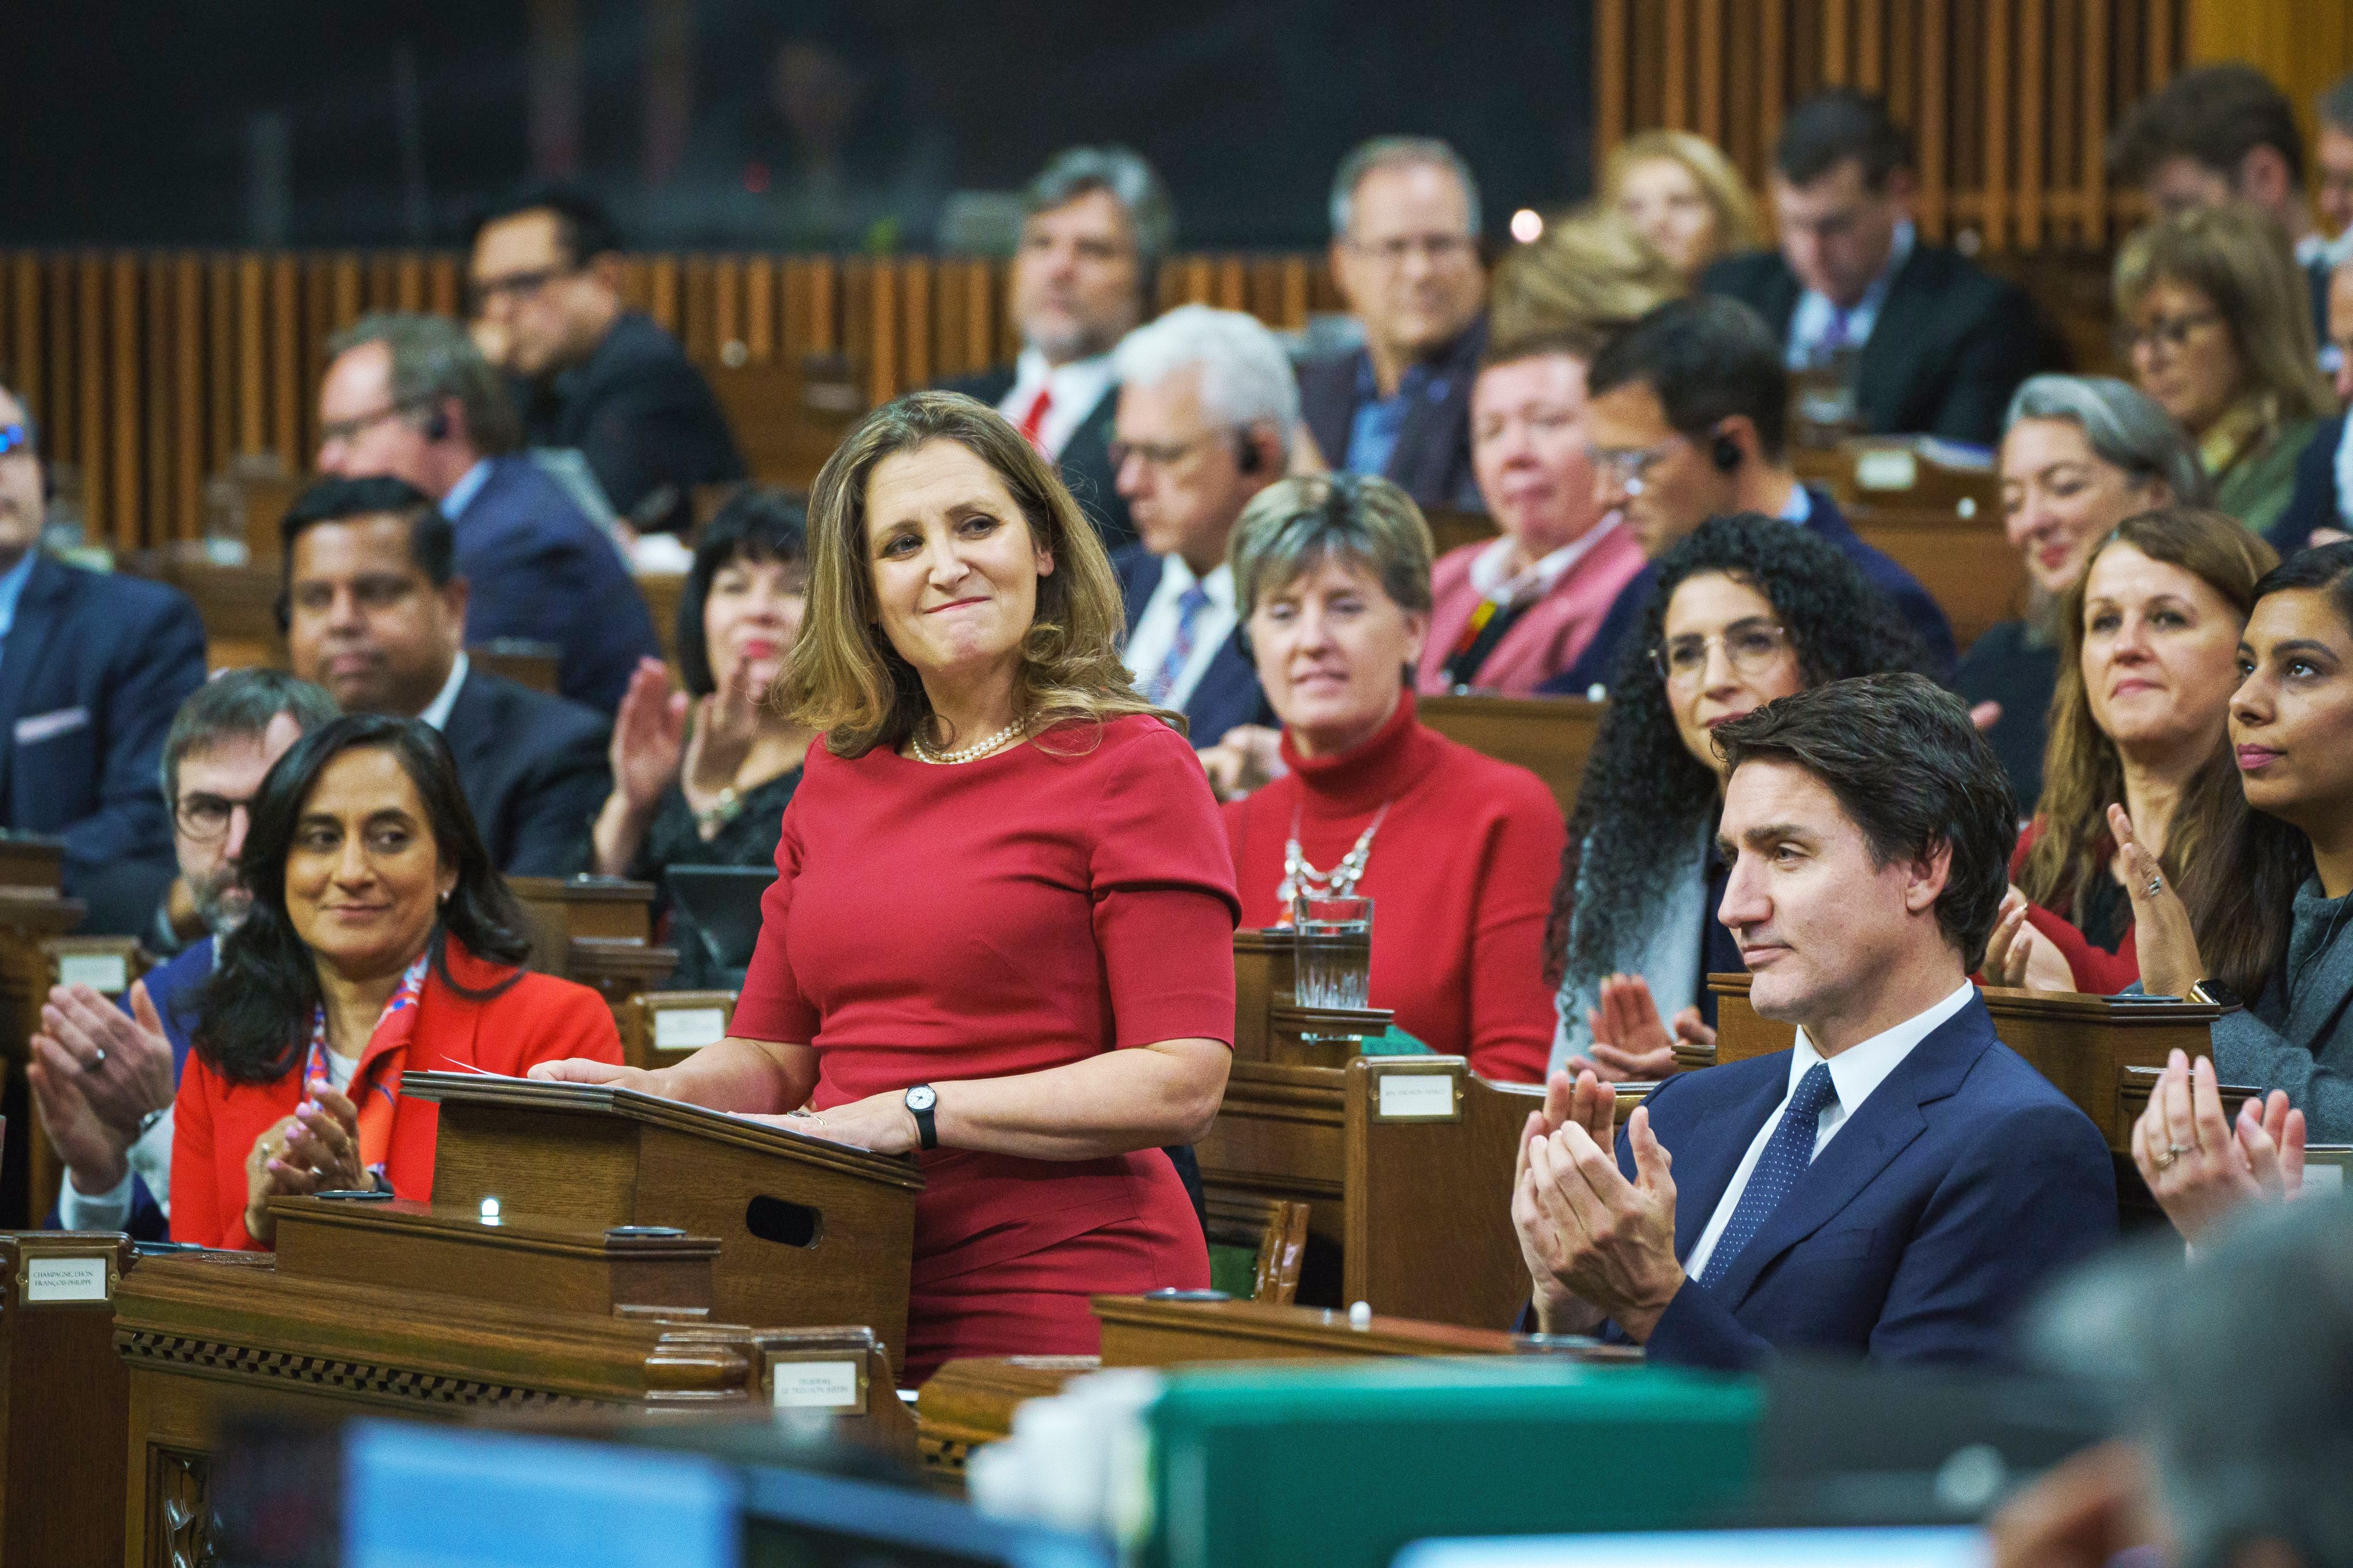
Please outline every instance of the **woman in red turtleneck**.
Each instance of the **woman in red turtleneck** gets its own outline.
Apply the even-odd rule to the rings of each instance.
[[[1556,1026],[1541,951],[1553,877],[1565,844],[1565,824],[1552,794],[1533,773],[1472,751],[1418,723],[1407,679],[1429,630],[1430,535],[1412,500],[1388,481],[1339,477],[1289,479],[1261,493],[1238,522],[1229,548],[1237,602],[1269,702],[1283,722],[1282,778],[1223,808],[1246,927],[1288,921],[1287,860],[1292,847],[1314,873],[1332,872],[1363,844],[1362,875],[1349,890],[1375,900],[1370,1001],[1395,1012],[1397,1026],[1442,1054],[1465,1055],[1489,1079],[1541,1081]]]

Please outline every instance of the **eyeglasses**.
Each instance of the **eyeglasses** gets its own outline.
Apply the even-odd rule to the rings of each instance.
[[[194,843],[208,843],[224,837],[228,832],[234,814],[239,810],[249,810],[250,797],[232,799],[206,793],[192,792],[179,798],[174,815],[175,826],[182,837]]]
[[[0,426],[0,458],[20,452],[29,453],[34,444],[34,437],[30,426],[23,422]]]
[[[1369,242],[1351,238],[1346,241],[1348,248],[1392,268],[1402,265],[1409,258],[1418,254],[1434,265],[1451,262],[1472,254],[1476,242],[1467,235],[1433,233],[1416,236],[1399,236]]]
[[[1164,444],[1137,441],[1113,440],[1107,448],[1113,473],[1117,474],[1132,457],[1149,467],[1163,468],[1174,466],[1214,438],[1212,434],[1204,434],[1186,442]]]
[[[1588,447],[1588,459],[1598,474],[1618,488],[1637,494],[1654,466],[1688,443],[1688,438],[1677,432],[1662,443],[1648,448],[1609,448]]]
[[[2154,350],[2159,347],[2177,352],[2186,346],[2193,334],[2201,328],[2220,322],[2222,319],[2218,311],[2205,310],[2184,313],[2172,317],[2158,317],[2140,328],[2123,327],[2118,330],[2119,353],[2126,357],[2140,350]]]
[[[319,428],[322,447],[340,442],[348,443],[375,426],[425,405],[431,401],[431,397],[418,397],[396,402],[375,411],[338,421],[323,422]]]
[[[1718,637],[1687,635],[1671,638],[1651,651],[1651,662],[1665,680],[1688,684],[1701,679],[1708,664],[1710,649],[1720,645],[1734,672],[1746,677],[1765,673],[1791,644],[1788,631],[1778,624],[1757,617],[1732,623]]]
[[[578,269],[572,267],[558,265],[515,272],[501,277],[474,280],[469,286],[469,296],[475,314],[479,314],[494,300],[503,296],[520,301],[535,294],[551,283]]]

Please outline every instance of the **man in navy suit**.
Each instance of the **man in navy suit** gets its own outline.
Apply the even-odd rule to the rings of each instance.
[[[1173,240],[1175,221],[1168,193],[1149,163],[1128,148],[1113,146],[1070,148],[1055,155],[1023,193],[1024,220],[1008,285],[1008,310],[1024,345],[1014,363],[941,384],[997,407],[1053,463],[1109,550],[1117,551],[1136,538],[1127,506],[1117,491],[1110,446],[1118,392],[1110,351],[1147,314],[1157,263]]]
[[[2343,415],[2319,427],[2298,459],[2291,500],[2266,536],[2284,558],[2309,546],[2335,542],[2353,533],[2353,437],[2347,434],[2352,422]],[[2336,351],[2335,388],[2340,400],[2353,402],[2353,259],[2335,268],[2328,293],[2327,345]]]
[[[174,1091],[188,1053],[198,994],[213,970],[214,942],[235,929],[251,905],[238,875],[250,802],[271,764],[307,730],[336,717],[336,706],[326,691],[277,669],[227,671],[182,703],[164,745],[163,794],[171,814],[180,879],[206,934],[133,986],[119,1005],[80,984],[52,986],[30,1047],[27,1076],[42,1126],[68,1168],[53,1224],[73,1230],[126,1231],[140,1240],[166,1237]]]
[[[364,318],[330,341],[332,361],[322,384],[320,472],[353,478],[389,474],[424,491],[456,526],[457,568],[470,587],[465,632],[470,644],[521,638],[556,648],[559,693],[610,715],[640,658],[661,657],[650,613],[616,543],[536,460],[518,448],[519,428],[499,378],[459,326],[439,317],[386,312]]]
[[[1776,342],[1754,312],[1736,300],[1704,296],[1661,305],[1605,347],[1588,369],[1590,431],[1598,506],[1618,510],[1652,563],[1710,517],[1748,512],[1780,518],[1824,537],[1850,556],[1919,637],[1936,675],[1949,677],[1958,658],[1945,613],[1908,570],[1857,536],[1826,492],[1799,483],[1785,455],[1788,380]],[[1540,689],[1546,693],[1581,695],[1616,680],[1622,658],[1647,655],[1626,647],[1654,589],[1656,570],[1648,565],[1621,589],[1596,637],[1573,666]]]
[[[456,572],[453,527],[421,492],[394,478],[324,479],[302,492],[281,523],[289,649],[295,673],[325,688],[344,710],[416,717],[442,732],[491,859],[507,875],[567,876],[584,860],[589,826],[609,791],[609,721],[596,711],[471,667],[462,648],[469,585]]]
[[[1957,700],[1916,674],[1849,679],[1775,701],[1717,730],[1730,769],[1717,837],[1732,870],[1717,919],[1738,938],[1758,1013],[1799,1026],[1794,1048],[1675,1077],[1655,1089],[1613,1141],[1610,1086],[1556,1074],[1525,1131],[1512,1212],[1533,1281],[1533,1317],[1546,1332],[1604,1332],[1645,1345],[1653,1361],[1727,1369],[1752,1367],[1778,1350],[1843,1352],[1888,1361],[1975,1361],[2002,1356],[2011,1319],[2045,1278],[2107,1246],[2117,1229],[2113,1165],[2103,1137],[2083,1111],[2002,1043],[1971,981],[2006,894],[2017,812],[2003,769]]]
[[[1236,726],[1274,722],[1240,633],[1226,547],[1232,529],[1250,500],[1285,473],[1299,417],[1298,395],[1286,355],[1270,331],[1247,314],[1193,304],[1172,311],[1124,338],[1113,357],[1119,386],[1113,453],[1117,483],[1141,537],[1113,558],[1125,598],[1128,637],[1124,654],[1139,690],[1157,703],[1184,711],[1196,747],[1214,745]]]
[[[174,588],[140,579],[82,570],[45,556],[39,548],[46,520],[45,478],[32,415],[12,390],[0,385],[0,829],[63,838],[62,891],[88,905],[83,931],[128,934],[142,930],[173,873],[169,825],[153,786],[158,758],[174,711],[206,679],[206,635],[193,603]]]

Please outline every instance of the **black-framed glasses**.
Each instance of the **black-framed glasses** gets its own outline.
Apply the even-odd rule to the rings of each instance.
[[[1113,473],[1117,474],[1132,457],[1153,468],[1165,468],[1175,465],[1215,438],[1214,433],[1206,433],[1188,441],[1178,443],[1155,443],[1141,441],[1113,440],[1107,449]]]
[[[429,395],[394,402],[370,413],[335,421],[322,422],[319,428],[322,447],[340,442],[348,443],[376,426],[425,406],[433,400]]]
[[[1629,489],[1646,482],[1651,468],[1687,443],[1689,438],[1678,432],[1652,447],[1614,448],[1588,446],[1588,460],[1598,474],[1608,479],[1619,489]]]
[[[2120,326],[2116,334],[2120,356],[2127,358],[2138,350],[2162,348],[2175,352],[2184,349],[2199,329],[2222,321],[2221,313],[2211,310],[2186,312],[2176,316],[2154,318],[2142,327]]]
[[[183,795],[174,806],[174,820],[177,831],[191,842],[206,843],[217,840],[227,836],[237,810],[250,810],[250,797],[231,798],[206,792],[192,791]]]
[[[574,266],[552,265],[471,281],[468,291],[473,312],[478,315],[495,300],[502,297],[520,301],[536,294],[551,283],[577,270]]]
[[[1651,650],[1651,661],[1663,679],[1671,682],[1689,683],[1701,678],[1707,667],[1711,647],[1721,647],[1733,671],[1746,677],[1764,673],[1790,646],[1790,637],[1784,626],[1758,616],[1733,622],[1718,637],[1690,634],[1671,637]]]

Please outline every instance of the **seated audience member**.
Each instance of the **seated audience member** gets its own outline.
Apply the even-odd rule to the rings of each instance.
[[[2353,422],[2341,414],[2317,429],[2298,460],[2290,500],[2268,535],[2284,556],[2310,545],[2336,542],[2353,536]],[[2340,403],[2353,403],[2353,260],[2346,261],[2333,271],[2328,295],[2327,346],[2337,353],[2333,389]]]
[[[1148,313],[1158,264],[1173,242],[1176,217],[1168,193],[1149,163],[1126,147],[1072,147],[1055,155],[1023,193],[1024,220],[1008,282],[1008,310],[1023,345],[1014,364],[942,384],[997,408],[1058,469],[1109,550],[1133,543],[1136,533],[1111,454],[1118,386],[1111,352]]]
[[[1618,516],[1597,506],[1588,444],[1586,373],[1599,342],[1592,332],[1562,331],[1489,348],[1474,384],[1472,403],[1472,451],[1482,500],[1503,536],[1451,551],[1434,563],[1431,629],[1419,669],[1418,689],[1426,695],[1472,689],[1525,697],[1573,664],[1592,639],[1617,595],[1643,567],[1642,548]]]
[[[2218,852],[2245,809],[2226,729],[2226,711],[2240,678],[2238,648],[2258,582],[2278,561],[2269,546],[2219,512],[2181,508],[2140,513],[2125,521],[2095,543],[2058,616],[2059,674],[2040,808],[2020,841],[2010,874],[2032,909],[2009,911],[1990,945],[1985,973],[1989,980],[2099,994],[2119,993],[2138,977],[2126,870],[2107,822],[2111,805],[2124,805],[2144,852],[2156,857],[2193,908],[2203,907],[2215,880],[2233,874]],[[2051,971],[2039,980],[2026,969],[2031,954],[2010,951],[2022,919],[2055,946],[2072,979]]]
[[[1289,361],[1272,332],[1250,315],[1191,304],[1170,312],[1124,339],[1113,355],[1119,398],[1112,459],[1120,493],[1140,538],[1113,556],[1126,609],[1124,659],[1145,699],[1185,714],[1196,747],[1214,744],[1237,726],[1270,723],[1272,717],[1240,633],[1232,574],[1225,561],[1229,538],[1246,504],[1287,470],[1298,423],[1298,396]]]
[[[2141,187],[2153,212],[2164,219],[2191,210],[2237,203],[2256,209],[2271,220],[2292,246],[2299,307],[2307,306],[2316,334],[2324,333],[2330,247],[2312,224],[2305,189],[2303,138],[2286,95],[2255,67],[2232,61],[2186,70],[2134,106],[2110,137],[2107,161],[2112,180]]]
[[[1364,344],[1345,353],[1304,363],[1297,370],[1303,417],[1317,451],[1331,469],[1388,479],[1423,506],[1471,506],[1476,494],[1469,446],[1468,409],[1471,384],[1485,341],[1479,191],[1467,165],[1445,142],[1388,135],[1352,149],[1339,166],[1331,193],[1331,268],[1342,297],[1364,330]]]
[[[1489,296],[1489,340],[1495,343],[1515,343],[1551,333],[1575,331],[1603,337],[1630,325],[1661,304],[1689,293],[1685,279],[1615,210],[1589,205],[1549,223],[1536,241],[1512,246],[1497,262]]]
[[[14,729],[0,745],[0,829],[63,839],[62,891],[88,904],[83,931],[132,935],[145,929],[173,873],[169,817],[153,789],[158,760],[172,713],[206,679],[206,636],[194,605],[175,588],[130,576],[95,573],[49,558],[40,548],[48,506],[37,429],[27,408],[13,390],[0,384],[0,712]]]
[[[296,674],[326,689],[344,710],[417,718],[445,734],[472,814],[495,867],[507,875],[563,876],[575,868],[591,820],[611,787],[607,760],[610,723],[594,710],[471,667],[462,647],[469,587],[455,573],[454,529],[420,492],[396,479],[322,479],[303,491],[283,520],[284,604],[290,663]]]
[[[2016,810],[1998,762],[1957,700],[1915,674],[1850,679],[1780,699],[1716,731],[1729,769],[1717,838],[1731,868],[1718,918],[1736,937],[1754,976],[1750,997],[1759,1015],[1799,1026],[1794,1048],[1669,1079],[1613,1137],[1613,1091],[1587,1076],[1555,1075],[1525,1132],[1511,1211],[1533,1282],[1535,1327],[1641,1342],[1653,1364],[1750,1368],[1780,1351],[1842,1353],[1887,1362],[1995,1360],[2005,1352],[2011,1319],[2044,1279],[2110,1244],[2116,1227],[2114,1169],[2099,1130],[2047,1079],[2002,1044],[1970,979],[2003,899]]]
[[[509,638],[545,642],[558,649],[557,676],[562,695],[607,712],[614,710],[638,659],[660,656],[651,617],[617,546],[574,502],[561,484],[517,447],[519,433],[503,386],[460,327],[441,318],[413,314],[368,316],[330,340],[331,363],[321,388],[319,472],[353,478],[385,474],[405,480],[432,499],[457,529],[457,570],[470,587],[465,636],[472,645]]]
[[[1394,1012],[1397,1026],[1439,1053],[1463,1056],[1486,1078],[1529,1082],[1541,1078],[1553,1031],[1540,952],[1550,868],[1561,853],[1564,824],[1555,797],[1532,773],[1474,752],[1419,723],[1404,672],[1419,659],[1430,618],[1430,532],[1409,497],[1388,481],[1341,476],[1291,479],[1261,493],[1243,514],[1229,548],[1237,600],[1265,690],[1282,724],[1282,777],[1222,809],[1246,927],[1287,924],[1294,893],[1369,896],[1374,901],[1369,1002]]]
[[[651,659],[638,668],[622,704],[609,749],[613,787],[592,828],[590,868],[596,874],[660,884],[671,865],[773,865],[783,814],[801,778],[811,733],[780,714],[768,698],[786,653],[800,633],[807,588],[807,519],[801,503],[780,491],[754,488],[737,493],[701,531],[680,604],[677,646],[684,693],[671,693],[665,667]],[[670,941],[680,956],[670,987],[700,990],[720,984],[716,961],[684,910],[672,904]]]
[[[1824,491],[1799,483],[1784,453],[1788,377],[1770,336],[1751,310],[1735,300],[1703,297],[1664,304],[1604,348],[1588,369],[1590,447],[1598,476],[1597,506],[1619,510],[1652,565],[1628,582],[1580,659],[1543,689],[1578,695],[1607,686],[1625,669],[1626,646],[1652,594],[1657,559],[1708,518],[1746,511],[1781,518],[1832,542],[1852,559],[1919,637],[1927,653],[1929,672],[1941,678],[1952,669],[1957,653],[1948,622],[1927,591],[1902,566],[1859,538]]]
[[[238,877],[251,803],[268,769],[301,734],[337,717],[333,700],[322,689],[275,669],[229,670],[198,689],[181,707],[163,746],[163,790],[173,817],[179,877],[206,934],[133,985],[119,1006],[85,984],[51,986],[29,1049],[26,1073],[44,1131],[67,1169],[54,1224],[67,1230],[123,1231],[141,1240],[166,1239],[174,1094],[187,1055],[194,998],[214,968],[215,944],[243,919],[250,900]]]
[[[469,235],[469,288],[478,339],[490,361],[516,380],[525,445],[579,450],[615,511],[640,531],[680,531],[690,525],[692,488],[745,478],[743,459],[710,387],[674,338],[644,313],[623,309],[619,243],[608,218],[592,200],[575,192],[543,187],[524,192],[488,212]]]
[[[1796,106],[1783,121],[1770,180],[1780,248],[1727,258],[1707,270],[1701,288],[1744,300],[1757,311],[1784,350],[1789,370],[1844,374],[1858,423],[1872,434],[1929,434],[1981,446],[1995,442],[2008,400],[2023,378],[2061,367],[2026,294],[1989,276],[1957,252],[1921,241],[1911,216],[1915,182],[1910,145],[1879,99],[1836,88]]]
[[[1755,249],[1764,239],[1755,201],[1733,163],[1715,143],[1685,131],[1653,130],[1637,133],[1612,149],[1604,170],[1602,201],[1616,211],[1690,284],[1725,256]]]
[[[1715,845],[1725,765],[1711,739],[1716,727],[1772,700],[1833,680],[1916,668],[1922,658],[1916,641],[1848,559],[1824,540],[1751,514],[1712,520],[1667,552],[1637,635],[1641,658],[1631,659],[1604,716],[1578,795],[1553,899],[1545,952],[1559,1016],[1551,1065],[1614,1080],[1662,1079],[1674,1070],[1674,1038],[1712,1046],[1716,1006],[1704,977],[1744,969],[1739,944],[1716,919],[1728,868]]]
[[[174,1239],[213,1247],[267,1249],[274,1239],[271,1197],[375,1186],[417,1201],[430,1200],[438,1107],[400,1094],[404,1069],[473,1069],[519,1076],[535,1063],[583,1056],[618,1064],[620,1045],[608,1006],[586,986],[520,969],[530,947],[525,919],[484,852],[442,740],[421,722],[377,714],[348,714],[306,735],[269,771],[252,804],[244,869],[251,907],[219,946],[214,973],[200,995],[192,1051],[175,1101],[171,1205]]]
[[[2116,310],[2136,383],[2188,431],[2214,485],[2215,505],[2257,533],[2268,532],[2287,507],[2299,458],[2322,421],[2337,411],[2328,386],[2315,366],[2315,347],[2289,252],[2275,226],[2252,208],[2232,205],[2189,209],[2130,235],[2117,256],[2113,280]]]
[[[2080,579],[2090,550],[2126,516],[2166,505],[2207,505],[2210,487],[2196,457],[2166,413],[2144,395],[2115,378],[2044,375],[2029,379],[2012,399],[2000,451],[2000,473],[2008,541],[2023,557],[2029,590],[2029,615],[1989,627],[1962,657],[1952,688],[1972,705],[1995,705],[1987,731],[2022,807],[2031,810],[2042,789],[2042,767],[2049,712],[2060,669],[2058,612],[2061,599]]]
[[[2217,858],[2210,896],[2188,905],[2161,861],[2142,844],[2124,809],[2112,806],[2109,820],[2122,850],[2122,879],[2131,899],[2142,989],[2152,994],[2203,996],[2231,1008],[2212,1027],[2212,1058],[2221,1081],[2284,1091],[2320,1142],[2353,1142],[2353,942],[2345,939],[2353,880],[2353,543],[2306,550],[2267,574],[2259,584],[2239,650],[2242,679],[2230,701],[2228,732],[2249,812],[2204,852]]]

